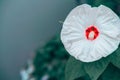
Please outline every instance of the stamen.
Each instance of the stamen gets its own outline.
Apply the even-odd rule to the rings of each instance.
[[[95,26],[91,26],[87,28],[86,31],[86,38],[89,40],[94,40],[98,37],[99,33],[96,27]]]

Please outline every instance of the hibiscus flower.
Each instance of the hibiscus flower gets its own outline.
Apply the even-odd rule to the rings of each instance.
[[[98,60],[111,54],[118,48],[120,41],[120,20],[118,16],[109,8],[103,5],[101,5],[98,7],[91,7],[91,6],[87,4],[83,4],[79,6],[78,6],[71,11],[64,22],[63,25],[61,32],[61,39],[63,43],[65,48],[71,56],[72,56],[81,61],[86,62],[92,62]]]

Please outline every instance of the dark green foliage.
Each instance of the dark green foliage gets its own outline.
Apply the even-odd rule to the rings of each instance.
[[[73,80],[91,80],[89,76],[87,74],[84,76],[80,77],[76,79]]]
[[[64,72],[65,64],[69,56],[68,55],[66,51],[63,46],[62,41],[61,43],[59,35],[55,37],[48,42],[44,47],[39,49],[36,51],[36,55],[34,59],[34,62],[35,70],[33,74],[34,77],[35,75],[38,79],[38,80],[42,77],[47,74],[48,76],[49,74],[49,80],[64,80]]]
[[[84,63],[84,68],[86,72],[89,76],[91,79],[92,80],[97,80],[99,76],[103,73],[107,66],[108,66],[109,62],[108,58],[103,58],[99,60],[94,62],[88,63]]]
[[[70,57],[67,63],[65,72],[66,76],[65,75],[66,79],[67,80],[73,80],[77,78],[85,76],[87,74],[88,74],[91,80],[97,80],[99,76],[103,73],[109,63],[109,62],[108,58],[104,58],[98,61],[97,61],[90,63],[84,63],[79,61],[72,57]]]
[[[110,56],[112,64],[113,64],[117,67],[120,68],[120,48],[119,48],[113,53],[114,54]],[[119,47],[120,47],[120,46],[119,45]]]
[[[100,77],[98,80],[120,80],[120,69],[119,69],[113,65],[111,64],[109,64],[109,65],[104,72]]]
[[[77,78],[82,77],[85,75],[86,75],[85,70],[83,68],[83,63],[79,61],[72,57],[70,57],[66,65],[65,73],[66,75],[65,76],[65,80],[73,80]]]

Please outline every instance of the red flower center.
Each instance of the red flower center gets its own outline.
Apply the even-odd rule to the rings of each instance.
[[[87,28],[85,32],[87,34],[85,34],[87,39],[90,40],[94,40],[98,37],[99,33],[99,32],[95,26],[91,26]]]

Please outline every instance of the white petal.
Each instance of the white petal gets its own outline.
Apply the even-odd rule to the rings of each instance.
[[[94,43],[95,44],[94,42],[81,40],[81,41],[78,42],[74,42],[71,46],[71,48],[68,48],[67,51],[73,56],[77,59],[82,61],[85,62],[91,62],[99,59],[103,56],[100,54],[99,55],[100,51],[99,53],[98,52],[95,52],[96,45],[95,47]],[[97,53],[98,53],[97,55],[96,53]]]
[[[117,37],[117,38],[120,42],[120,33]]]
[[[103,5],[102,5],[98,7],[97,18],[96,24],[99,24],[97,25],[108,23],[106,24],[110,23],[113,23],[118,21],[119,19],[119,17],[109,8]],[[97,27],[99,27],[98,25]]]
[[[94,47],[97,49],[94,49],[100,52],[100,54],[102,54],[102,57],[105,57],[112,53],[118,48],[119,42],[119,41],[103,35],[100,35],[99,40],[98,38],[97,45]]]
[[[120,34],[120,29],[115,25],[117,24],[111,24],[113,23],[108,24],[107,23],[99,25],[101,28],[99,28],[100,34],[103,34],[109,37],[111,37],[115,39],[116,39],[119,34]]]
[[[92,7],[86,4],[84,4],[82,5],[77,7],[73,9],[67,17],[63,25],[64,26],[72,23],[73,25],[71,26],[77,27],[79,29],[80,28],[84,28],[84,30],[86,26],[87,27],[86,25],[90,23],[88,22],[92,21],[88,19],[90,19],[90,16],[88,15],[92,8],[90,8]]]
[[[82,61],[86,58],[87,58],[87,56],[89,53],[90,46],[87,41],[81,40],[79,42],[75,42],[70,46],[72,47],[67,50],[71,52],[69,53],[73,56],[75,56],[75,58]]]
[[[78,55],[78,59],[84,62],[91,62],[96,60],[100,58],[96,57],[101,55],[99,53],[97,56],[90,53],[93,51],[94,42],[87,42],[85,45],[83,42],[83,49],[82,53],[84,54],[80,55],[82,56]]]
[[[98,7],[97,16],[96,23],[95,24],[99,29],[102,35],[103,33],[105,35],[113,38],[120,41],[120,20],[118,16],[109,8],[103,5],[102,5]]]
[[[110,9],[109,8],[102,5],[99,7],[98,8],[98,15],[97,20],[95,25],[98,27],[99,27],[101,33],[106,34],[109,36],[114,37],[118,36],[120,33],[120,25],[119,27],[120,23],[120,20],[118,16]]]

